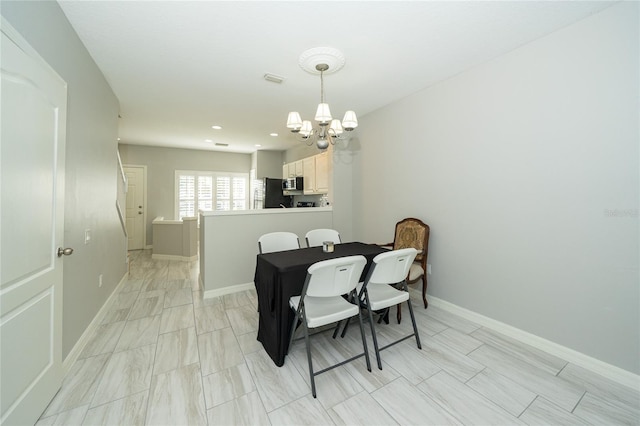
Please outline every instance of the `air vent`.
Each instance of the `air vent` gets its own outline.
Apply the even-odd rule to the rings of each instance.
[[[230,145],[227,143],[221,143],[217,142],[216,141],[215,146],[227,147]]]
[[[262,77],[267,81],[274,82],[274,83],[281,84],[284,80],[284,78],[273,74],[267,73]]]

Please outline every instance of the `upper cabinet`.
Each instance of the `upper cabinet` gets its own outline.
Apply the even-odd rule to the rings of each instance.
[[[329,174],[330,176],[329,157],[328,152],[323,152],[323,153],[303,159],[304,181],[304,194],[327,194],[329,191]]]
[[[298,160],[298,161],[291,163],[284,164],[282,167],[282,175],[283,179],[296,177],[300,177],[304,176],[303,171],[303,160]]]

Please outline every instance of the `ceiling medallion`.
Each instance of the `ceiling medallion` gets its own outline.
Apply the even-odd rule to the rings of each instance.
[[[344,67],[345,61],[345,56],[337,49],[329,47],[317,47],[306,50],[299,56],[299,66],[308,73],[316,75],[321,74],[317,67],[320,64],[325,64],[329,67],[323,74],[329,74],[337,72]]]

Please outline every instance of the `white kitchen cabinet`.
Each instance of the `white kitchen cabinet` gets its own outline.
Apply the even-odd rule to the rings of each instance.
[[[299,160],[291,163],[287,163],[282,166],[283,174],[282,172],[283,179],[297,177],[304,177],[303,166],[303,160]]]
[[[329,157],[327,152],[325,152],[314,156],[303,159],[304,179],[304,194],[327,194],[329,191]]]

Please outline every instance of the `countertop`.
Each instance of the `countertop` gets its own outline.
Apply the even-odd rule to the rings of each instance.
[[[332,205],[327,207],[316,207],[294,208],[276,208],[260,209],[246,210],[224,211],[200,211],[199,214],[205,217],[212,216],[248,215],[259,215],[282,214],[296,214],[303,213],[332,212]]]

